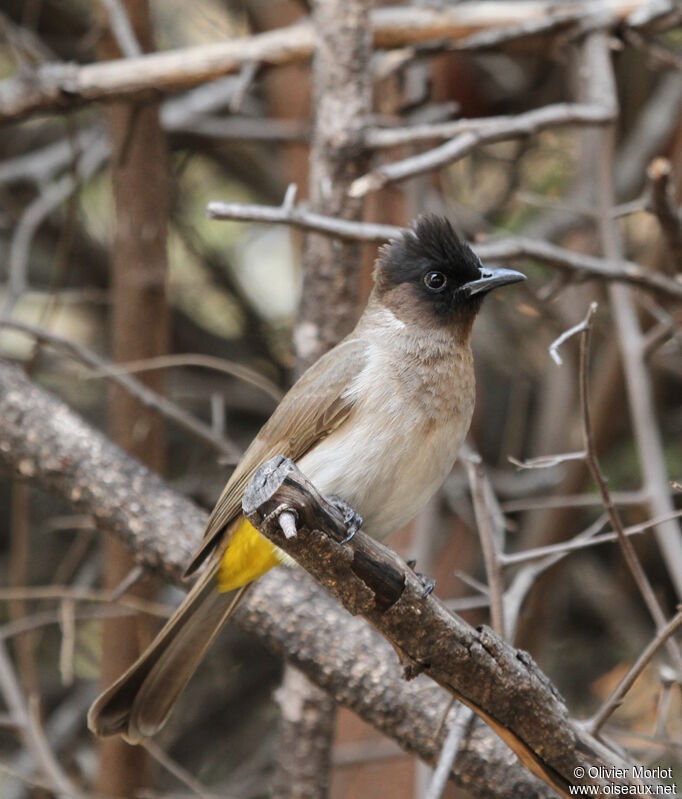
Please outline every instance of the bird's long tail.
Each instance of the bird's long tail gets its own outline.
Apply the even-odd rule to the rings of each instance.
[[[230,544],[221,555],[214,557],[182,603],[151,644],[122,676],[96,699],[88,714],[88,725],[93,732],[101,736],[120,734],[132,744],[153,735],[163,726],[173,706],[216,636],[242,599],[251,582],[281,561],[274,546],[264,538],[246,521],[241,519],[230,532]]]

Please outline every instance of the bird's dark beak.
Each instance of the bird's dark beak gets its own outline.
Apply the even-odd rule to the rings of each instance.
[[[488,268],[482,267],[480,271],[480,277],[461,286],[460,290],[470,297],[506,285],[526,280],[526,276],[522,273],[511,269],[503,268]]]

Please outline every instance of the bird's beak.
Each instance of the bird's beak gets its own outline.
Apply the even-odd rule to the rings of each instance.
[[[480,277],[461,286],[460,290],[470,297],[506,285],[526,280],[526,276],[522,273],[511,269],[503,268],[488,268],[482,267],[480,271]]]

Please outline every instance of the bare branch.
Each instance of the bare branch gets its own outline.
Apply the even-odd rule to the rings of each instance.
[[[240,71],[243,64],[250,62],[278,65],[309,58],[316,44],[311,22],[306,21],[289,27],[248,37],[178,50],[82,66],[70,64],[45,64],[32,74],[13,77],[0,84],[0,119],[15,119],[37,111],[69,107],[86,101],[111,99],[149,91],[172,91]],[[592,7],[587,0],[570,4],[562,9],[546,0],[531,0],[520,5],[501,2],[474,2],[459,3],[456,8],[377,8],[371,18],[375,47],[397,47],[436,39],[446,39],[455,42],[487,30],[512,31],[514,37],[523,37],[540,22],[552,20],[552,26],[543,26],[544,31],[563,31],[570,22],[579,22]],[[608,11],[613,25],[634,10],[647,5],[648,0],[608,0]],[[477,46],[474,40],[463,44],[468,50]],[[492,42],[484,40],[479,45],[488,48]]]
[[[426,152],[384,165],[357,179],[350,188],[350,196],[359,197],[377,190],[386,185],[437,169],[460,159],[477,147],[483,144],[532,135],[543,130],[571,124],[604,125],[613,119],[615,108],[606,106],[570,104],[556,104],[547,106],[515,116],[493,118],[474,123],[470,120],[463,121],[462,130],[446,143]]]
[[[504,580],[495,537],[494,520],[493,514],[488,507],[485,488],[486,477],[479,457],[475,454],[464,459],[470,486],[478,533],[486,571],[490,608],[491,627],[502,637],[506,637],[504,607],[503,603],[504,591]]]
[[[676,632],[682,625],[682,610],[678,610],[677,614],[662,628],[642,652],[636,661],[619,683],[616,688],[603,704],[591,721],[590,726],[593,734],[597,734],[609,717],[621,704],[625,696],[641,673],[657,652]],[[682,682],[682,674],[678,673],[677,680]]]
[[[581,334],[580,359],[580,398],[584,440],[587,465],[598,488],[613,529],[617,533],[620,546],[629,569],[656,626],[657,630],[663,629],[666,624],[665,616],[657,598],[642,566],[630,539],[626,536],[619,513],[611,497],[605,477],[602,473],[597,454],[591,420],[588,383],[589,377],[589,350],[593,319],[597,306],[594,302],[589,308]],[[682,674],[682,653],[671,639],[668,643],[668,650],[678,671]]]
[[[51,784],[51,788],[58,796],[78,799],[83,796],[62,769],[46,741],[37,719],[23,695],[20,685],[3,641],[0,640],[0,689],[8,709],[18,724],[26,747]]]
[[[651,381],[645,360],[646,339],[642,332],[632,295],[625,286],[610,285],[608,289],[614,316],[625,376],[631,417],[644,479],[644,487],[650,497],[652,513],[659,516],[675,511],[668,490],[668,478],[660,429],[657,424]],[[599,228],[604,257],[616,268],[623,262],[623,248],[619,230],[611,212],[614,205],[614,153],[615,147],[613,126],[599,133],[600,143],[594,170],[600,211]],[[607,36],[600,32],[589,35],[583,46],[583,72],[582,91],[588,99],[594,100],[608,93],[616,103],[616,89]],[[667,522],[656,529],[656,538],[671,580],[676,589],[678,597],[682,598],[682,538],[678,524]]]
[[[285,204],[278,206],[272,206],[214,201],[207,204],[206,215],[212,219],[259,222],[278,224],[286,224],[305,231],[316,232],[349,240],[381,243],[401,235],[406,229],[397,226],[346,220],[309,211],[302,207]]]
[[[116,374],[130,374],[174,367],[197,367],[209,369],[235,377],[258,388],[268,394],[273,399],[278,401],[283,397],[283,392],[278,386],[256,370],[238,363],[214,356],[205,355],[200,353],[176,353],[167,355],[133,361],[125,363],[115,363],[107,366],[106,370],[88,370],[82,379],[89,379],[101,377],[112,377]]]
[[[466,706],[460,705],[448,733],[432,777],[425,794],[424,799],[440,799],[444,791],[455,759],[463,738],[470,723],[474,717],[473,712]]]
[[[142,55],[142,50],[136,36],[125,8],[120,0],[99,0],[100,4],[104,7],[109,17],[110,29],[118,44],[123,55],[129,58],[134,58]]]
[[[585,330],[588,323],[587,319],[565,331],[551,343],[548,349],[551,357],[557,365],[562,365],[563,362],[561,357],[558,352],[559,347],[573,336]],[[592,314],[596,310],[597,304],[593,303],[591,310]]]
[[[557,553],[562,554],[620,540],[617,532],[608,532],[598,535],[585,536],[585,531],[569,540],[559,543],[502,555],[501,558],[504,565],[519,563]],[[682,510],[662,517],[656,517],[646,522],[623,528],[623,533],[627,536],[639,535],[648,531],[664,522],[682,517]],[[603,527],[603,520],[599,519],[599,527]]]
[[[472,246],[482,260],[512,262],[526,257],[541,261],[581,280],[597,279],[621,282],[678,300],[682,299],[682,284],[663,275],[646,271],[633,262],[622,261],[617,265],[597,257],[572,251],[541,240],[518,237],[507,237],[478,243]],[[317,232],[346,239],[381,243],[405,233],[406,228],[383,224],[349,221],[310,212],[301,206],[267,206],[213,201],[207,205],[207,215],[217,219],[286,224],[304,230]]]
[[[239,450],[229,441],[216,435],[213,429],[186,412],[181,408],[128,374],[120,373],[104,359],[79,343],[64,338],[38,327],[9,319],[0,318],[0,326],[25,333],[46,344],[66,353],[77,360],[93,368],[121,386],[140,401],[144,406],[152,409],[174,422],[228,458],[238,460],[240,456]]]

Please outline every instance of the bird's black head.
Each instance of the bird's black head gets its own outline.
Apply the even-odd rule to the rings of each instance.
[[[507,269],[490,269],[483,267],[479,258],[465,242],[461,240],[448,220],[435,215],[421,216],[413,228],[381,248],[375,271],[376,292],[397,313],[412,308],[441,324],[447,324],[463,318],[473,318],[480,307],[483,297],[493,288],[526,279],[521,273]]]

